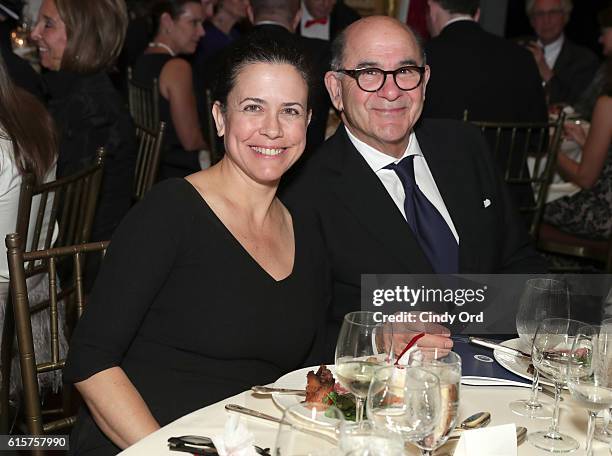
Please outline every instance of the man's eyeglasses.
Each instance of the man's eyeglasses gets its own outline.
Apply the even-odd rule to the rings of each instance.
[[[381,89],[384,85],[388,75],[393,75],[395,84],[403,91],[409,91],[414,89],[421,84],[425,71],[425,67],[415,66],[405,66],[397,69],[387,71],[377,68],[369,68],[349,70],[350,69],[340,69],[336,71],[347,75],[355,79],[360,89],[367,92],[375,92]]]
[[[542,19],[546,17],[556,17],[565,13],[563,9],[553,9],[555,10],[539,11],[533,11],[530,16],[535,19]]]

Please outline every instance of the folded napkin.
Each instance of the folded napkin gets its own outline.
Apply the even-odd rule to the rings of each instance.
[[[219,456],[257,456],[254,446],[254,438],[253,434],[249,432],[245,424],[241,423],[241,417],[233,413],[228,415],[228,418],[225,424],[223,435],[212,436],[212,440],[217,450]]]
[[[499,426],[463,431],[455,451],[454,456],[517,456],[517,450],[516,428],[515,424],[508,424]]]

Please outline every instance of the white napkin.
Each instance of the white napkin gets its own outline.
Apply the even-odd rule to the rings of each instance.
[[[454,456],[517,456],[516,428],[515,424],[508,424],[499,426],[463,431],[455,451]]]
[[[219,456],[257,456],[254,446],[254,438],[253,434],[249,432],[245,424],[241,423],[241,417],[236,414],[230,413],[226,422],[223,435],[216,435],[211,438],[218,452]]]

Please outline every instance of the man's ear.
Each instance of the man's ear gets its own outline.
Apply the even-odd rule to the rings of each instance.
[[[160,22],[161,28],[165,33],[169,33],[172,28],[174,25],[174,21],[170,15],[169,13],[165,12],[160,16]]]
[[[297,12],[292,22],[292,32],[295,32],[300,24],[300,23],[302,16],[302,8],[300,7]]]
[[[481,10],[479,7],[476,11],[475,16],[474,14],[473,19],[477,22],[479,22],[481,14]]]
[[[339,112],[343,112],[342,91],[342,87],[341,80],[338,76],[338,73],[333,71],[328,71],[325,75],[324,82],[325,80],[325,85],[333,105]]]
[[[225,133],[225,122],[224,115],[220,101],[216,101],[212,108],[212,113],[216,128],[217,132],[217,136],[222,137]]]
[[[252,25],[255,25],[255,20],[253,10],[251,5],[249,1],[249,3],[247,7],[247,17],[249,21]]]

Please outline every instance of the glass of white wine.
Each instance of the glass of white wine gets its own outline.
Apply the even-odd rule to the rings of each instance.
[[[541,431],[528,434],[527,438],[530,443],[538,448],[551,452],[561,453],[573,451],[580,446],[574,438],[559,432],[559,406],[561,390],[567,381],[568,361],[578,330],[586,324],[575,320],[561,318],[557,319],[544,319],[539,325],[534,338],[532,353],[532,363],[539,373],[545,375],[554,382],[555,390],[555,400],[551,425],[547,431]]]
[[[532,349],[533,342],[538,323],[547,318],[569,318],[569,309],[570,305],[569,292],[566,282],[548,278],[536,278],[527,281],[520,299],[520,303],[516,318],[517,331],[523,350],[528,351]],[[510,403],[511,410],[516,414],[530,418],[548,419],[552,417],[552,406],[544,404],[538,400],[539,371],[535,370],[533,377],[530,399],[517,400]]]
[[[586,448],[586,456],[593,456],[593,450],[592,445],[595,426],[595,419],[598,411],[604,410],[612,406],[612,332],[609,326],[598,327],[589,325],[579,328],[568,359],[567,384],[574,400],[587,409],[588,413],[588,422]]]
[[[364,404],[372,377],[378,367],[392,364],[394,360],[393,341],[392,329],[391,325],[384,325],[376,321],[374,312],[364,311],[357,311],[346,314],[338,338],[335,355],[335,361],[336,377],[340,384],[355,396],[356,402],[356,420],[359,424],[363,419]]]
[[[368,419],[376,426],[400,434],[405,442],[415,442],[431,435],[439,420],[440,410],[440,385],[438,377],[434,374],[422,368],[402,366],[389,366],[378,369],[371,382],[366,403]]]
[[[460,395],[461,373],[461,357],[448,349],[428,348],[419,348],[409,352],[407,365],[414,367],[421,367],[438,377],[440,388],[440,411],[433,430],[428,434],[414,441],[415,445],[420,448],[422,456],[431,456],[434,450],[446,443],[450,434],[457,424]]]

